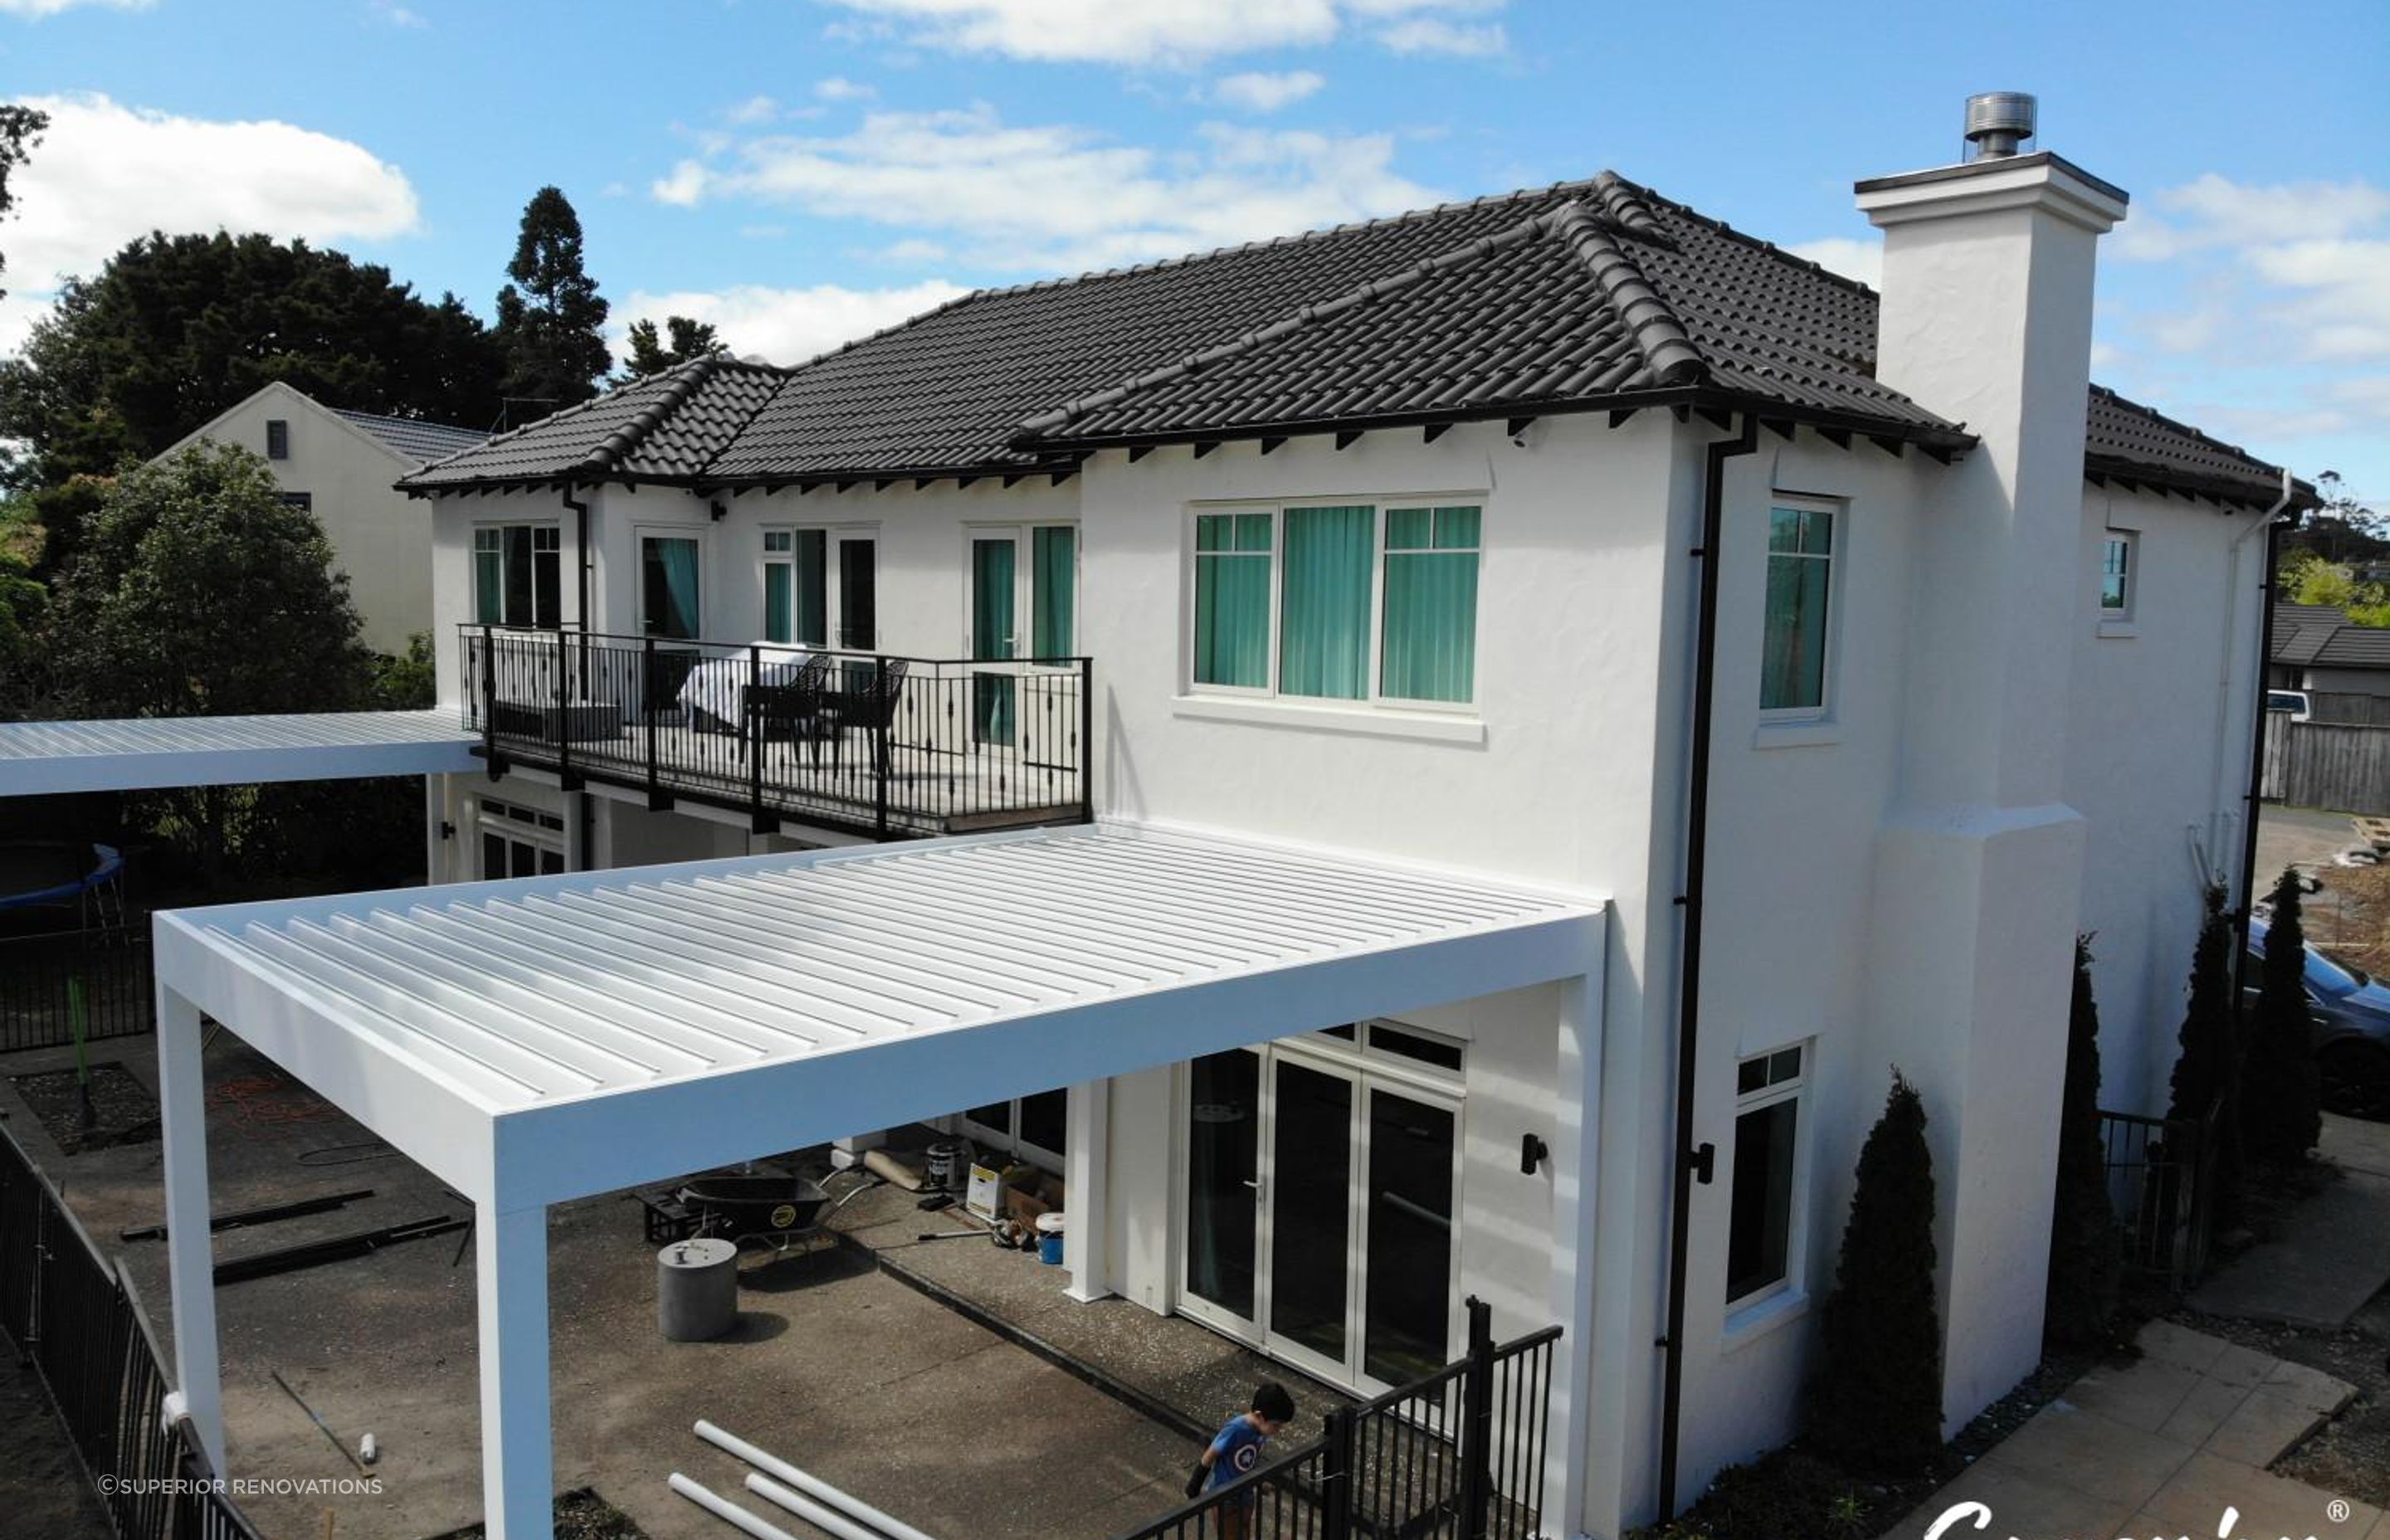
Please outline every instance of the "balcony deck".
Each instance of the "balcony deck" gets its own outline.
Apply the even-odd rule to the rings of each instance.
[[[514,764],[556,771],[570,784],[585,780],[646,790],[651,807],[684,800],[747,811],[758,830],[795,822],[893,839],[1084,821],[1090,815],[1086,765],[1089,662],[1083,659],[997,662],[921,659],[766,645],[689,642],[476,627],[464,628],[464,725],[482,738],[476,751],[496,766]]]

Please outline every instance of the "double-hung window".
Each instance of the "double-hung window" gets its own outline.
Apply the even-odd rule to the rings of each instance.
[[[1191,680],[1194,687],[1303,699],[1444,706],[1471,703],[1483,512],[1475,506],[1421,503],[1326,504],[1198,512],[1195,521]]]
[[[555,628],[560,624],[560,534],[556,525],[509,524],[477,526],[473,533],[475,620],[482,624]]]
[[[1794,716],[1818,716],[1827,711],[1831,661],[1831,624],[1837,513],[1831,508],[1815,506],[1776,506],[1768,514],[1761,693],[1762,712]]]
[[[1738,1063],[1726,1295],[1729,1307],[1754,1302],[1789,1287],[1797,1257],[1795,1230],[1800,1111],[1805,1082],[1806,1047],[1796,1044],[1745,1059]]]
[[[2129,621],[2133,615],[2134,580],[2134,540],[2132,534],[2112,532],[2103,540],[2099,618],[2103,621]]]

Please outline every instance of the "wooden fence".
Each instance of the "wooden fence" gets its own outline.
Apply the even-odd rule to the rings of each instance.
[[[2390,725],[2362,725],[2318,721],[2294,722],[2284,712],[2268,712],[2261,796],[2268,801],[2358,815],[2390,815]]]

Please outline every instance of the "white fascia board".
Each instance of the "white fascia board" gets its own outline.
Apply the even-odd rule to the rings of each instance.
[[[1336,1024],[1583,976],[1600,999],[1604,919],[1600,907],[1575,914],[1208,980],[1180,981],[1083,1005],[889,1037],[792,1059],[506,1109],[495,1113],[496,1205],[502,1210],[570,1200],[1053,1087],[1105,1078]]]
[[[486,1201],[494,1189],[492,1105],[438,1072],[386,1046],[370,1029],[339,1013],[335,1006],[304,999],[247,958],[215,947],[204,929],[176,911],[153,916],[153,966],[156,979],[383,1140],[477,1203]]]
[[[471,750],[475,740],[460,736],[453,741],[279,746],[233,750],[187,749],[0,759],[0,797],[464,773],[483,767]]]

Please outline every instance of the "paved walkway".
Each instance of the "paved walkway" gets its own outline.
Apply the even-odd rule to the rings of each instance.
[[[1986,1528],[1978,1532],[1972,1510],[1943,1528],[1955,1540],[1972,1540],[1979,1534],[2032,1540],[2231,1536],[2233,1540],[2390,1540],[2390,1521],[2380,1510],[2270,1474],[2265,1469],[2352,1398],[2355,1390],[2335,1378],[2162,1320],[2142,1329],[2139,1361],[2090,1372],[1887,1534],[1887,1540],[1919,1540],[1955,1505],[1978,1502],[1991,1510]],[[2226,1509],[2237,1509],[2238,1521],[2225,1527]]]
[[[2332,1329],[2341,1328],[2390,1279],[2390,1125],[2327,1116],[2320,1152],[2342,1167],[2342,1176],[2285,1217],[2280,1236],[2252,1248],[2225,1266],[2189,1298],[2190,1306],[2203,1314]]]

